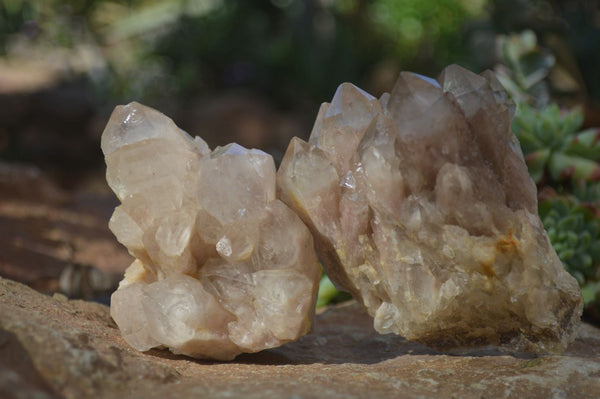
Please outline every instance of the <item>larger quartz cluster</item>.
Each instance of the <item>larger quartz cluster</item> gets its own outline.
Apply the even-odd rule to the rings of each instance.
[[[582,309],[582,301],[577,283],[563,268],[548,239],[537,213],[536,187],[530,178],[518,143],[510,130],[511,106],[504,91],[492,73],[474,74],[457,66],[448,66],[437,81],[411,73],[402,72],[392,92],[377,99],[351,84],[341,84],[331,103],[322,105],[308,143],[296,138],[290,145],[277,175],[281,199],[296,211],[312,230],[318,251],[332,280],[360,300],[374,319],[374,327],[381,333],[393,332],[441,349],[493,344],[526,351],[560,351],[568,344],[578,324]]]
[[[309,330],[313,314],[320,273],[311,235],[300,219],[285,205],[275,198],[275,167],[272,157],[260,151],[246,149],[235,144],[211,151],[203,140],[191,137],[161,113],[137,103],[116,107],[102,136],[102,149],[106,158],[108,183],[122,203],[114,212],[109,225],[114,234],[136,259],[128,269],[119,289],[112,296],[111,313],[126,341],[140,351],[166,346],[174,352],[196,357],[228,360],[243,352],[254,352],[297,339]]]

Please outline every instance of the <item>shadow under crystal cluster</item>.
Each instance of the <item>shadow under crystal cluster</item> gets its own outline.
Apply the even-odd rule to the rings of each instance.
[[[248,150],[234,143],[212,152],[201,138],[192,138],[161,113],[137,103],[116,107],[102,136],[102,146],[107,166],[107,181],[122,204],[115,209],[109,225],[114,234],[136,259],[127,270],[124,279],[111,299],[111,315],[119,326],[126,341],[139,350],[144,351],[154,347],[167,347],[173,352],[201,358],[228,360],[243,352],[255,352],[295,340],[308,331],[313,317],[320,272],[310,232],[294,212],[275,198],[275,167],[272,157],[258,150]]]
[[[290,144],[277,176],[280,198],[299,214],[312,231],[318,252],[331,279],[358,299],[373,317],[376,330],[381,333],[393,332],[441,349],[494,344],[513,349],[538,352],[563,350],[570,341],[578,325],[582,309],[582,300],[577,283],[563,268],[546,235],[537,213],[536,188],[528,174],[518,142],[510,130],[512,106],[500,84],[490,71],[479,76],[454,65],[446,68],[437,81],[407,72],[402,72],[392,92],[377,99],[347,82],[339,87],[331,103],[322,105],[308,143],[296,138]]]

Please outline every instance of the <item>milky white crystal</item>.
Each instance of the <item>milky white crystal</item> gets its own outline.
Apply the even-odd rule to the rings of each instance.
[[[313,232],[317,249],[328,274],[334,282],[354,295],[374,318],[374,327],[381,333],[393,332],[441,349],[495,344],[526,351],[561,351],[569,343],[578,324],[582,309],[582,301],[577,283],[563,268],[546,235],[537,213],[536,187],[528,175],[519,144],[510,131],[511,105],[504,91],[492,73],[474,74],[457,66],[448,66],[437,81],[407,72],[402,72],[391,93],[377,99],[347,82],[339,87],[331,103],[322,105],[308,143],[296,138],[291,142],[278,173],[279,197],[298,213]]]
[[[118,239],[136,259],[126,272],[118,290],[112,295],[111,313],[127,342],[142,352],[154,347],[167,347],[173,352],[200,358],[228,360],[243,352],[255,352],[295,340],[309,330],[313,314],[320,273],[311,235],[300,219],[285,205],[275,198],[275,167],[272,157],[259,150],[248,150],[234,143],[211,152],[202,138],[192,138],[161,113],[135,102],[115,109],[102,136],[102,146],[107,166],[107,181],[121,202],[112,215],[109,226]]]

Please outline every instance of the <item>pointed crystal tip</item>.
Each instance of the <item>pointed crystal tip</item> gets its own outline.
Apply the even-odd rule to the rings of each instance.
[[[324,118],[328,118],[341,113],[345,109],[344,106],[346,102],[350,101],[354,98],[362,99],[368,101],[376,100],[376,98],[353,84],[349,83],[342,83],[337,89],[326,113]]]

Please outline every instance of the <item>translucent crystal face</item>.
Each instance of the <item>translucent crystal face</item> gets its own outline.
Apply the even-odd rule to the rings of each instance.
[[[537,212],[536,188],[529,176],[518,145],[510,131],[512,106],[492,73],[477,75],[456,66],[448,66],[437,81],[407,72],[402,72],[392,91],[378,100],[350,84],[340,85],[330,105],[323,103],[308,143],[296,138],[290,144],[277,176],[279,197],[299,214],[312,231],[319,254],[331,279],[356,297],[374,318],[375,327],[380,333],[394,332],[439,348],[494,344],[530,351],[559,351],[567,345],[579,322],[582,302],[576,281],[565,272],[545,233]]]
[[[107,162],[107,181],[122,203],[112,215],[109,226],[118,239],[136,259],[127,271],[119,289],[112,295],[111,312],[126,341],[141,351],[164,345],[174,352],[196,357],[228,360],[243,352],[255,352],[295,340],[309,330],[313,314],[320,272],[310,233],[300,219],[285,205],[275,198],[275,168],[273,159],[262,151],[246,149],[234,143],[211,152],[202,138],[192,138],[161,113],[136,103],[116,108],[102,136],[102,148]]]

